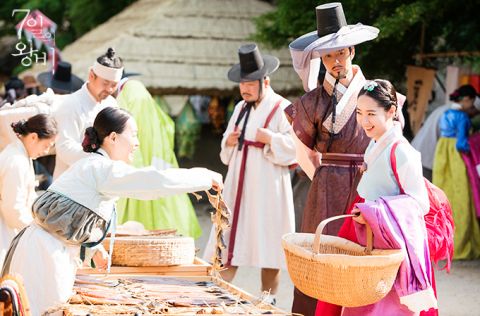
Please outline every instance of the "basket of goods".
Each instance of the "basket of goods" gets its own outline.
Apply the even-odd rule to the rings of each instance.
[[[176,230],[165,230],[143,231],[127,229],[125,230],[120,230],[116,233],[112,256],[112,264],[116,266],[141,267],[178,265],[193,264],[195,257],[195,247],[193,238],[176,235]],[[106,238],[104,242],[105,249],[109,248],[110,238]]]
[[[322,234],[324,227],[331,221],[356,215],[341,215],[326,219],[319,224],[315,234],[299,233],[290,233],[283,236],[282,243],[285,252],[287,265],[289,274],[295,286],[302,292],[307,295],[326,302],[347,307],[354,307],[372,304],[382,299],[391,289],[395,280],[400,265],[404,259],[404,252],[400,249],[386,250],[372,249],[373,241],[372,229],[367,225],[367,246],[365,247],[344,238]]]

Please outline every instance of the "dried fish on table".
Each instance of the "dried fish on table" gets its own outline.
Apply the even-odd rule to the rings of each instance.
[[[96,275],[78,280],[74,287],[77,294],[73,296],[68,303],[51,309],[47,314],[53,316],[57,312],[63,312],[62,315],[79,316],[85,316],[89,314],[98,316],[111,315],[133,315],[138,314],[147,315],[185,315],[206,314],[256,314],[271,313],[279,315],[287,314],[269,305],[257,304],[253,303],[254,298],[231,285],[215,277],[187,277],[179,278],[173,277],[112,275],[104,276]],[[104,283],[108,285],[118,284],[114,287],[101,285]]]

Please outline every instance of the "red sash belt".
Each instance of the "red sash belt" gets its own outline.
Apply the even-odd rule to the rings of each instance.
[[[233,215],[233,219],[230,237],[228,247],[228,253],[227,266],[230,266],[232,261],[235,243],[236,234],[240,212],[241,198],[242,198],[244,179],[245,175],[246,163],[248,156],[249,147],[252,146],[260,149],[264,148],[265,144],[257,141],[244,140],[242,157],[241,166],[240,170],[236,196]],[[268,126],[270,122],[281,103],[283,99],[280,99],[275,105],[269,114],[264,124],[264,129]]]

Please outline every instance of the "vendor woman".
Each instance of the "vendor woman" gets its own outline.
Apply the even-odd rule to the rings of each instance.
[[[29,225],[32,220],[31,209],[33,203],[36,197],[35,188],[35,176],[32,160],[46,154],[55,141],[57,131],[56,124],[52,117],[42,114],[38,114],[26,120],[23,120],[10,124],[18,139],[8,145],[0,154],[0,267],[2,264],[11,241],[20,230]]]
[[[75,163],[53,183],[49,189],[34,202],[32,209],[34,219],[33,223],[19,233],[12,243],[6,257],[2,273],[20,275],[23,279],[33,315],[40,315],[53,305],[66,302],[71,295],[82,246],[91,247],[103,239],[110,225],[115,226],[115,200],[120,197],[126,197],[146,200],[159,198],[168,195],[199,191],[213,188],[220,191],[222,184],[221,175],[203,168],[157,170],[153,168],[135,168],[129,165],[138,146],[136,121],[125,111],[117,108],[108,107],[99,112],[92,127],[87,128],[82,146],[85,151],[91,154]],[[104,248],[99,243],[95,248],[93,259],[97,267],[105,268],[107,259]]]

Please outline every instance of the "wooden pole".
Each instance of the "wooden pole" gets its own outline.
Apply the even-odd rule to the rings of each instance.
[[[414,55],[414,58],[425,59],[445,58],[450,57],[457,57],[476,56],[480,56],[480,51],[472,51],[470,52],[466,51],[463,51],[459,52],[441,52],[437,53],[419,54]]]
[[[419,64],[420,65],[424,64],[423,63],[424,50],[425,34],[425,22],[422,22],[421,32],[420,41],[420,52],[417,56]]]

